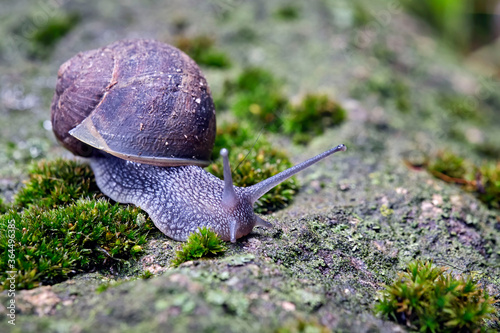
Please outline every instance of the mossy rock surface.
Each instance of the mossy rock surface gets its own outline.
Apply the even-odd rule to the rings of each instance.
[[[229,247],[223,256],[207,260],[193,260],[172,269],[171,262],[182,245],[158,233],[149,233],[140,253],[121,266],[98,266],[94,271],[78,274],[62,282],[16,292],[16,327],[6,321],[8,292],[0,292],[0,332],[46,332],[69,331],[91,332],[184,331],[265,332],[401,332],[409,329],[377,316],[373,310],[383,286],[392,282],[410,261],[431,259],[454,275],[469,274],[496,300],[500,292],[500,214],[496,203],[500,141],[500,91],[497,79],[481,76],[465,67],[460,56],[399,6],[382,1],[309,1],[307,6],[298,1],[155,1],[123,4],[94,1],[36,3],[23,0],[1,5],[9,14],[0,23],[4,37],[0,42],[2,90],[0,112],[0,194],[4,199],[0,211],[4,214],[27,179],[31,160],[73,157],[56,143],[50,128],[50,107],[58,66],[78,52],[103,46],[121,38],[145,37],[173,43],[180,38],[195,38],[209,34],[219,59],[228,57],[230,68],[203,67],[212,91],[224,103],[224,84],[249,68],[262,68],[280,81],[280,96],[293,105],[300,105],[301,97],[310,94],[327,95],[347,112],[344,122],[313,136],[307,145],[295,145],[289,136],[264,128],[263,134],[275,149],[287,154],[294,164],[344,142],[348,150],[331,157],[297,176],[301,188],[291,205],[264,217],[275,226],[270,230],[258,229]],[[32,47],[18,29],[20,18],[28,27],[34,18],[45,19],[55,11],[78,16],[79,20],[55,42],[44,60],[31,57]],[[439,156],[445,151],[465,159],[467,165],[482,167],[493,181],[483,185],[488,192],[471,191],[465,186],[436,177],[425,167],[428,157]],[[48,205],[65,209],[73,203],[55,193]],[[230,110],[218,113],[218,123],[239,121]],[[498,322],[487,322],[485,328],[499,330]],[[21,211],[33,204],[25,202]]]

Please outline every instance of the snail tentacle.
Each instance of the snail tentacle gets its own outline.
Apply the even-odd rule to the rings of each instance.
[[[250,195],[252,202],[255,202],[262,196],[274,187],[292,176],[312,165],[332,154],[337,152],[346,150],[346,146],[342,144],[336,147],[326,151],[299,164],[294,166],[271,177],[257,184],[248,187],[248,192]]]

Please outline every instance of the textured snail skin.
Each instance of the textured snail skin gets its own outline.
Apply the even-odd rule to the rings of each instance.
[[[249,199],[245,197],[244,189],[234,188],[241,200],[240,204],[231,209],[224,209],[221,203],[224,184],[220,179],[205,171],[201,167],[192,165],[175,167],[161,167],[137,163],[123,160],[110,155],[91,158],[91,166],[94,172],[98,186],[105,195],[118,202],[134,204],[147,212],[154,223],[164,234],[176,240],[185,241],[189,234],[204,226],[216,232],[222,239],[227,241],[231,240],[230,224],[238,218],[239,225],[236,232],[235,238],[241,237],[249,233],[256,224],[256,216],[253,212],[252,204]]]
[[[253,213],[253,205],[255,201],[272,188],[303,169],[336,152],[346,150],[345,145],[340,145],[254,185],[244,188],[233,186],[226,148],[221,151],[224,164],[224,181],[203,170],[201,167],[192,165],[173,167],[163,167],[143,164],[125,160],[103,153],[91,158],[91,166],[94,172],[98,186],[105,195],[118,202],[134,204],[147,212],[154,223],[164,234],[176,240],[185,241],[190,233],[197,231],[199,227],[208,227],[215,232],[224,240],[234,242],[239,238],[249,234],[255,226],[271,227],[273,226]]]

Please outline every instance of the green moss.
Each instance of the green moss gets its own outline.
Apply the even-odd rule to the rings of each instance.
[[[278,19],[286,21],[293,21],[298,19],[300,15],[300,8],[297,6],[293,4],[287,4],[282,6],[275,11],[274,16]]]
[[[184,37],[178,38],[175,43],[177,47],[186,53],[198,64],[203,66],[219,68],[228,68],[231,64],[229,57],[223,52],[214,47],[215,42],[213,38],[203,35],[192,38]]]
[[[382,216],[387,217],[389,217],[394,214],[394,210],[389,208],[386,204],[383,204],[380,208],[380,212]]]
[[[490,206],[500,210],[500,162],[493,163],[491,162],[485,164],[480,167],[481,183],[482,188],[478,189],[479,194],[479,198]]]
[[[322,325],[314,320],[307,320],[299,318],[299,319],[285,323],[285,325],[276,329],[275,333],[328,333],[332,331],[327,327]]]
[[[287,97],[284,92],[283,83],[270,72],[262,68],[256,67],[250,67],[244,69],[235,80],[227,80],[224,84],[223,93],[214,99],[218,110],[231,109],[237,118],[249,120],[252,127],[273,132],[284,132],[293,136],[296,142],[306,143],[314,135],[321,134],[326,127],[337,125],[346,119],[346,111],[325,95],[317,94],[309,94],[296,106],[290,105]]]
[[[387,286],[380,301],[376,306],[375,310],[385,317],[406,325],[411,328],[423,332],[471,332],[480,330],[484,319],[492,318],[494,300],[469,276],[463,276],[456,278],[450,273],[446,274],[446,268],[433,266],[431,262],[417,261],[409,264],[406,272],[400,274],[397,280],[392,284]]]
[[[0,197],[0,214],[2,214],[6,213],[8,209],[8,205],[7,205],[2,197]]]
[[[134,246],[145,243],[148,231],[152,229],[152,223],[148,220],[144,223],[144,217],[140,209],[130,206],[113,205],[104,200],[79,199],[75,203],[49,210],[36,206],[32,206],[21,213],[11,209],[7,214],[0,216],[0,250],[2,259],[0,263],[2,273],[0,282],[4,283],[8,276],[6,271],[16,270],[15,276],[17,289],[37,287],[40,283],[49,284],[61,281],[79,271],[112,266],[118,264],[121,259],[126,259],[138,253]],[[7,236],[8,225],[15,225],[15,241],[13,252],[15,262],[10,268],[9,257],[9,240]]]
[[[445,41],[450,42],[459,47],[464,47],[470,36],[472,28],[472,22],[468,16],[473,10],[471,7],[473,3],[459,1],[447,0],[423,0],[417,4],[410,1],[401,2],[411,12],[417,15],[431,25],[441,34]]]
[[[142,279],[149,279],[154,276],[154,274],[148,270],[146,270],[146,272],[145,270],[141,276]]]
[[[432,175],[445,181],[461,185],[464,189],[475,193],[482,202],[493,208],[500,209],[500,162],[486,162],[481,165],[477,165],[451,152],[444,151],[439,153],[435,156],[429,159],[425,165],[427,169]]]
[[[242,123],[226,123],[218,127],[213,157],[216,162],[212,164],[208,167],[208,171],[220,178],[223,178],[223,171],[222,160],[218,154],[222,148],[229,148],[229,159],[232,169],[233,182],[236,186],[245,187],[253,185],[291,167],[292,165],[287,156],[283,153],[273,148],[269,142],[262,136],[256,141],[257,135],[249,126]],[[278,185],[259,199],[256,204],[255,210],[260,213],[270,212],[285,207],[291,202],[293,197],[298,192],[298,185],[294,177]]]
[[[130,280],[124,279],[120,279],[116,280],[109,280],[99,285],[95,290],[96,293],[99,294],[109,289],[110,287],[115,288],[129,281]]]
[[[481,115],[481,111],[478,109],[477,104],[474,99],[470,97],[465,95],[446,94],[440,96],[437,101],[438,105],[439,105],[444,109],[452,116],[457,117],[460,121],[469,120],[479,121],[482,119]]]
[[[197,232],[194,232],[188,237],[187,242],[183,245],[181,250],[176,252],[176,257],[172,260],[172,265],[176,267],[187,261],[223,254],[226,250],[226,247],[224,243],[215,232],[211,231],[209,228],[203,227],[204,228],[199,228]]]
[[[102,283],[104,284],[100,284],[96,289],[96,293],[99,294],[107,290],[110,286],[110,284],[108,283]]]
[[[326,95],[321,95],[309,94],[304,97],[299,105],[291,106],[288,111],[283,117],[283,128],[285,133],[293,136],[293,140],[297,143],[305,144],[315,136],[322,134],[326,128],[341,124],[346,118],[346,112],[339,104],[332,100]]]
[[[80,19],[79,15],[75,13],[62,13],[60,14],[51,16],[42,24],[37,26],[37,28],[32,34],[30,39],[31,43],[29,51],[30,55],[35,58],[46,59],[52,52],[57,42],[75,27],[78,23]]]
[[[234,36],[233,39],[235,43],[245,44],[247,45],[254,42],[258,39],[259,35],[255,30],[255,25],[249,25],[247,26],[241,26],[235,27],[235,31],[233,32]]]
[[[367,7],[363,5],[358,1],[354,1],[352,4],[353,8],[353,17],[354,23],[357,27],[361,27],[371,22],[373,22],[373,15]]]
[[[14,206],[18,208],[35,205],[46,208],[55,208],[61,205],[69,204],[82,197],[91,197],[98,193],[98,189],[92,172],[89,166],[72,160],[57,159],[53,161],[47,161],[43,160],[31,165],[29,179],[26,184],[16,195],[14,199]]]
[[[266,130],[276,131],[281,127],[280,114],[287,103],[287,99],[283,92],[282,83],[269,72],[261,68],[251,67],[244,70],[234,82],[226,82],[223,96],[230,96],[228,106],[239,119],[245,119],[250,120],[257,128],[265,126]]]
[[[258,147],[268,142],[261,135],[257,140],[258,133],[245,122],[231,123],[225,122],[221,124],[218,124],[217,129],[215,142],[213,151],[212,152],[212,161],[220,161],[220,151],[223,147],[229,150],[230,156],[237,152],[232,150],[241,150],[245,147],[247,148],[251,147],[255,144]],[[235,165],[231,166],[235,168]]]
[[[37,287],[40,283],[49,284],[59,282],[80,271],[103,268],[119,264],[121,260],[133,257],[142,251],[141,244],[145,243],[148,232],[153,228],[150,220],[145,218],[140,209],[131,206],[113,205],[103,199],[99,200],[94,199],[98,193],[92,172],[88,166],[75,161],[58,159],[53,161],[41,161],[30,166],[30,174],[25,186],[15,196],[13,204],[7,212],[0,216],[0,252],[2,273],[0,280],[3,284],[8,276],[6,271],[15,271],[15,282],[18,289]],[[7,233],[10,225],[15,227],[14,239],[14,247],[9,247],[9,239]],[[9,263],[8,258],[15,261]]]
[[[442,175],[453,178],[459,179],[463,179],[467,174],[468,168],[464,159],[448,151],[444,151],[439,153],[432,159],[427,167],[428,171],[437,176]]]

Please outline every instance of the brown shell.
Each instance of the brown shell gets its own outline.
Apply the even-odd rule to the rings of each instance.
[[[121,158],[138,162],[157,165],[208,164],[215,139],[215,109],[207,83],[199,68],[193,60],[175,47],[153,40],[121,40],[100,49],[82,52],[65,62],[59,69],[56,89],[51,108],[51,114],[53,129],[58,140],[68,149],[77,155],[90,156],[93,152],[93,147],[105,151]]]

